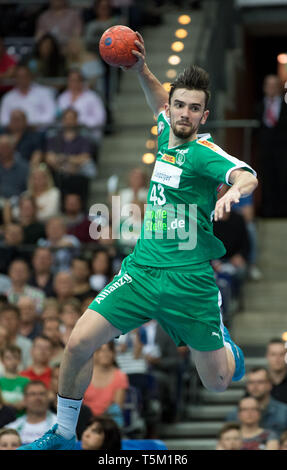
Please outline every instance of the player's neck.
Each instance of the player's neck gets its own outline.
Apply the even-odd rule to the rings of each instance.
[[[170,134],[169,139],[168,148],[171,148],[180,146],[193,141],[196,140],[197,136],[197,134],[196,132],[186,139],[181,138],[176,136],[172,133]]]

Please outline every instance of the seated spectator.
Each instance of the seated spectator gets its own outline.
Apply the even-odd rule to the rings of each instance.
[[[261,411],[258,403],[256,399],[252,397],[244,397],[239,401],[238,414],[242,438],[242,450],[278,450],[279,446],[279,440],[274,432],[263,428],[259,425]]]
[[[91,289],[89,280],[91,273],[90,264],[88,260],[83,257],[77,257],[72,260],[71,272],[74,280],[74,296],[81,301],[85,298],[89,296],[97,296],[97,291]]]
[[[17,413],[17,416],[20,416],[24,410],[24,389],[26,385],[29,381],[29,378],[24,377],[23,378],[19,372],[19,368],[21,361],[21,350],[16,344],[11,344],[6,347],[1,353],[2,361],[4,365],[4,376],[0,378],[0,388],[2,395],[3,403],[15,409]]]
[[[78,113],[78,123],[85,126],[91,131],[91,134],[97,143],[100,143],[100,141],[106,120],[106,111],[102,99],[95,91],[88,88],[85,82],[84,77],[80,71],[76,70],[71,70],[68,75],[67,88],[58,98],[57,102],[60,113],[61,112],[68,108],[74,108]]]
[[[56,113],[56,105],[53,93],[48,87],[34,83],[32,75],[28,67],[23,65],[18,65],[16,71],[16,83],[15,87],[4,95],[2,99],[0,115],[0,124],[5,127],[9,124],[11,113],[14,109],[20,109],[24,111],[27,117],[28,125],[37,127],[46,126],[53,123]]]
[[[117,452],[121,450],[121,441],[122,441],[120,428],[117,424],[112,418],[105,416],[96,416],[84,431],[82,435],[81,442],[77,443],[77,448],[80,450],[93,450],[113,452]]]
[[[24,399],[26,411],[25,414],[14,421],[7,424],[8,428],[17,430],[23,444],[28,444],[39,438],[49,430],[56,422],[56,415],[49,411],[49,404],[48,391],[43,382],[37,381],[30,381],[26,386],[24,392]]]
[[[50,405],[49,410],[56,413],[57,409],[58,387],[60,365],[55,365],[52,369],[52,375],[51,386],[49,392],[49,401]],[[93,415],[89,407],[82,403],[76,429],[76,437],[81,440],[82,434],[87,427],[90,423],[93,418]]]
[[[32,381],[41,381],[49,390],[51,382],[52,369],[49,365],[52,357],[53,349],[53,345],[51,339],[43,335],[40,335],[34,338],[33,343],[31,350],[31,356],[32,362],[30,366],[26,369],[22,370],[20,373],[21,376],[26,377]]]
[[[16,430],[12,429],[2,428],[0,430],[0,450],[16,450],[22,443],[19,434]]]
[[[33,341],[37,336],[41,334],[42,328],[41,320],[38,313],[37,313],[35,301],[32,298],[23,296],[18,301],[17,305],[19,309],[20,313],[21,322],[20,323],[20,331],[19,329],[20,334],[28,338]]]
[[[61,192],[55,185],[50,171],[45,163],[41,163],[39,166],[33,167],[31,169],[28,181],[28,194],[35,198],[37,209],[37,220],[41,222],[45,222],[49,219],[60,214],[61,196]]]
[[[60,314],[61,326],[60,324],[61,336],[62,342],[66,345],[74,327],[76,323],[82,314],[81,303],[77,298],[72,298],[61,304],[61,310]]]
[[[41,316],[42,321],[43,321],[48,318],[54,318],[58,319],[60,318],[60,314],[61,308],[59,303],[56,298],[52,297],[45,300],[43,312]]]
[[[2,84],[2,81],[9,79],[14,78],[15,74],[16,64],[17,63],[15,58],[7,52],[4,41],[4,37],[0,37],[0,83],[1,81],[0,90],[0,97],[5,93],[11,89],[11,86],[8,84]]]
[[[272,387],[271,394],[273,398],[279,401],[287,404],[287,369],[286,356],[287,352],[286,347],[286,342],[279,338],[275,338],[270,340],[267,346],[266,355],[268,366],[269,375],[270,375],[272,383]]]
[[[41,289],[45,293],[46,297],[52,297],[55,295],[53,285],[53,281],[54,277],[52,272],[53,260],[53,255],[51,251],[48,247],[38,247],[34,250],[33,255],[31,260],[32,268],[31,276],[29,280],[29,285]]]
[[[90,18],[85,25],[83,34],[87,48],[92,51],[98,50],[99,46],[99,42],[101,37],[105,30],[109,28],[118,24],[124,24],[120,22],[120,17],[116,14],[112,4],[111,0],[95,0],[93,4],[92,8],[90,12]]]
[[[103,289],[110,281],[112,276],[112,260],[107,250],[105,249],[99,249],[94,252],[92,257],[91,264],[91,268],[92,272],[90,278],[90,282],[91,288],[95,291],[99,291]]]
[[[81,245],[79,240],[75,236],[67,234],[67,229],[63,217],[51,217],[46,223],[45,227],[46,235],[46,239],[40,239],[38,243],[39,246],[46,247],[50,248],[53,252],[53,273],[55,274],[60,271],[69,270],[71,266],[71,264],[73,257],[78,255]]]
[[[13,408],[4,404],[1,392],[1,388],[0,391],[0,429],[7,425],[9,423],[15,420],[16,418],[16,410]]]
[[[60,328],[61,324],[60,319],[55,317],[53,318],[47,318],[43,320],[43,327],[42,334],[50,339],[53,347],[52,354],[49,365],[53,367],[60,364],[61,362],[64,350],[64,345],[62,341]]]
[[[66,58],[62,52],[58,41],[55,35],[48,32],[48,33],[41,35],[35,44],[34,49],[30,57],[25,60],[26,64],[35,78],[61,78],[66,76],[68,70]]]
[[[123,411],[126,390],[129,386],[128,376],[115,364],[116,355],[115,346],[113,341],[112,341],[100,347],[94,354],[94,362],[92,379],[84,395],[84,402],[91,410],[94,415],[97,416],[104,414],[104,413],[110,415],[117,423],[121,428],[124,424]]]
[[[7,133],[13,137],[14,144],[15,146],[15,150],[24,160],[30,164],[36,164],[40,162],[42,157],[43,137],[42,133],[28,126],[27,119],[25,112],[21,109],[14,109],[11,111],[10,118],[8,124],[3,131],[3,133]]]
[[[67,229],[67,233],[74,236],[82,243],[86,243],[93,242],[89,234],[90,221],[88,216],[85,213],[83,209],[83,202],[80,194],[70,193],[64,196],[63,216]]]
[[[247,374],[246,391],[248,395],[256,399],[259,405],[261,413],[259,425],[264,428],[269,429],[276,433],[278,438],[281,433],[287,428],[287,405],[274,399],[271,394],[272,385],[268,371],[268,370],[263,367],[252,368]],[[238,414],[238,409],[234,409],[226,418],[230,421],[234,421],[238,419],[237,412]]]
[[[226,249],[226,254],[220,259],[212,262],[216,275],[216,280],[220,289],[220,281],[222,278],[228,282],[231,292],[231,296],[236,306],[234,310],[240,310],[242,298],[241,294],[243,282],[245,281],[247,275],[250,245],[248,234],[245,221],[242,215],[232,211],[229,213],[225,213],[222,220],[214,222],[214,235],[222,241]],[[227,316],[230,311],[229,306],[224,305],[224,295],[223,298],[223,307]]]
[[[8,332],[6,328],[0,324],[0,354],[2,350],[3,351],[8,344]],[[1,353],[0,356],[0,377],[4,375],[5,371],[4,372],[4,367],[3,363],[1,359]]]
[[[240,424],[235,422],[236,423],[227,423],[223,425],[219,433],[216,448],[216,450],[241,450],[242,446],[242,438]]]
[[[0,198],[3,200],[19,197],[21,193],[25,191],[27,187],[29,166],[20,156],[16,154],[13,139],[9,134],[2,134],[0,137]]]
[[[76,68],[80,70],[87,81],[90,87],[94,89],[103,97],[104,91],[104,82],[105,68],[101,59],[97,53],[98,49],[97,47],[92,51],[86,49],[83,37],[73,37],[68,40],[65,54],[67,59],[68,66],[71,70]]]
[[[147,199],[148,190],[147,183],[147,179],[145,171],[141,168],[135,168],[130,171],[128,179],[128,184],[124,189],[119,190],[118,194],[120,197],[120,203],[122,208],[127,204],[135,203],[136,200],[142,203],[146,203]]]
[[[279,444],[279,450],[287,450],[287,431],[286,431],[282,433],[280,437]]]
[[[78,124],[78,114],[76,110],[72,108],[68,108],[63,111],[61,122],[61,126],[59,130],[47,136],[45,144],[45,160],[53,172],[56,183],[63,195],[72,192],[79,193],[86,202],[88,194],[89,180],[95,178],[97,171],[96,165],[93,159],[93,153],[94,151],[91,139],[88,134],[84,132]]]
[[[0,272],[4,273],[8,273],[8,269],[10,265],[15,259],[19,258],[29,260],[30,255],[25,249],[23,245],[24,239],[24,232],[23,227],[19,224],[13,223],[9,223],[4,226],[4,236],[3,240],[0,240]],[[1,287],[1,292],[4,293],[11,288],[11,281],[7,275],[8,284],[2,278]]]
[[[17,304],[19,300],[22,296],[27,296],[34,300],[37,312],[39,314],[42,312],[45,296],[44,292],[37,288],[30,286],[28,283],[30,275],[30,269],[28,264],[25,260],[21,259],[14,259],[10,264],[8,270],[8,274],[10,278],[11,282],[11,286],[6,293],[8,301],[12,303]]]
[[[70,300],[75,297],[74,296],[74,292],[75,284],[74,279],[71,272],[67,271],[60,271],[54,275],[54,289],[55,297],[60,306],[65,302]]]
[[[31,353],[32,341],[19,333],[20,329],[20,325],[21,321],[19,308],[15,305],[11,304],[8,304],[0,309],[0,327],[4,327],[7,333],[7,342],[10,346],[10,344],[17,345],[21,350],[21,363],[19,367],[19,371],[20,371],[29,366],[31,362]]]
[[[37,40],[45,34],[50,33],[55,36],[62,47],[64,46],[71,35],[71,33],[76,36],[81,36],[83,26],[80,12],[69,6],[69,0],[49,0],[49,5],[48,9],[39,15],[36,25],[36,31],[35,36]]]
[[[20,197],[17,209],[15,207],[14,214],[10,204],[6,204],[4,215],[4,219],[6,224],[14,221],[19,223],[23,230],[23,244],[30,245],[35,245],[39,239],[45,236],[45,225],[37,220],[37,207],[35,199],[31,196],[24,192]],[[19,212],[18,214],[15,212]]]

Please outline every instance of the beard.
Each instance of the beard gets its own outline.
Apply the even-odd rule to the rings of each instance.
[[[186,123],[186,125],[185,125],[178,123],[171,123],[171,127],[173,132],[176,137],[185,140],[189,139],[192,135],[196,134],[198,129],[198,126],[194,126],[194,125],[190,123]]]

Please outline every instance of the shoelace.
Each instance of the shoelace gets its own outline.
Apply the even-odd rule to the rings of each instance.
[[[39,440],[37,443],[38,448],[39,447],[42,447],[48,443],[49,443],[49,441],[53,438],[55,438],[55,434],[48,433],[46,434],[40,439]]]

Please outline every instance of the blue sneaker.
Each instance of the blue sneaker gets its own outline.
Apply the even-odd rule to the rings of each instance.
[[[232,349],[235,360],[235,370],[234,374],[232,378],[232,381],[238,381],[242,379],[245,374],[245,365],[244,356],[242,351],[239,346],[236,345],[232,340],[228,331],[226,327],[224,325],[223,335],[224,341],[230,344]]]
[[[40,438],[31,443],[26,445],[21,446],[16,450],[71,450],[75,449],[76,438],[74,436],[72,439],[68,440],[63,437],[55,432],[57,428],[57,424],[56,424]]]

